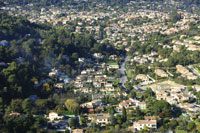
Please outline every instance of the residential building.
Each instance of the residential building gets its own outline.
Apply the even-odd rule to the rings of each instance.
[[[50,112],[47,118],[48,119],[50,119],[50,121],[58,120],[59,119],[63,119],[64,117],[64,116],[57,114],[59,113],[54,112]]]
[[[102,126],[106,126],[104,125],[111,123],[111,115],[109,114],[89,114],[88,117],[89,121],[90,119],[92,123],[93,122]]]
[[[139,130],[144,129],[145,126],[149,128],[157,129],[157,120],[139,120],[138,122],[134,122],[133,127],[134,129]]]

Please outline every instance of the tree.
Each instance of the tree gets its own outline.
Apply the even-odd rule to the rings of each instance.
[[[12,99],[10,106],[10,111],[17,112],[22,112],[22,105],[21,107],[22,103],[22,100],[20,99]]]
[[[192,121],[188,123],[187,128],[188,131],[192,131],[196,126],[194,122]]]
[[[155,115],[168,116],[168,118],[171,114],[171,105],[167,102],[163,100],[158,100],[154,102],[152,106],[153,108],[152,107],[154,114]]]
[[[0,113],[4,111],[4,106],[3,99],[4,98],[0,97]]]
[[[28,98],[26,98],[23,102],[22,104],[22,108],[25,113],[30,114],[32,109],[32,103],[30,99]]]
[[[179,120],[178,119],[179,126],[177,128],[180,130],[187,130],[187,126],[188,124],[187,120],[183,119]]]
[[[77,99],[67,99],[65,102],[65,106],[69,112],[74,114],[78,114],[79,112],[80,107],[77,101],[75,100]]]
[[[114,115],[115,111],[113,107],[109,107],[108,110],[109,114]]]
[[[112,115],[110,119],[112,127],[113,126],[115,126],[117,121],[115,117]]]
[[[36,108],[34,109],[36,109],[35,112],[36,113],[46,113],[47,110],[48,112],[48,107],[51,106],[50,101],[49,103],[48,99],[39,99],[35,101]]]
[[[174,11],[170,14],[171,20],[174,24],[175,23],[181,19],[181,15],[179,14],[175,11]]]
[[[78,123],[79,125],[78,120],[75,116],[75,118],[70,118],[69,122],[69,126],[72,128],[74,128],[78,127]]]
[[[148,131],[148,127],[146,125],[145,127],[144,125],[143,130]]]
[[[75,60],[77,60],[79,56],[78,57],[78,53],[73,53],[71,57]]]
[[[129,82],[127,81],[125,84],[126,89],[128,90],[132,90],[133,89],[133,85]]]
[[[200,91],[199,92],[198,91],[196,95],[197,99],[197,104],[200,104]]]
[[[155,94],[152,90],[151,88],[147,88],[144,93],[144,99],[145,99],[149,97],[154,97],[155,95]]]
[[[198,123],[196,128],[200,133],[200,123]]]
[[[127,113],[125,107],[123,107],[122,110],[122,121],[125,122],[126,122],[127,118]]]
[[[136,93],[134,89],[132,89],[129,95],[129,98],[134,98],[132,99],[136,98]]]
[[[169,123],[169,127],[171,130],[175,129],[178,124],[179,123],[175,120],[171,120]]]
[[[4,132],[37,132],[36,128],[33,126],[35,121],[35,117],[34,119],[31,115],[26,115],[19,117],[12,116],[6,115],[4,117],[5,124],[4,125]],[[40,125],[43,126],[45,125]]]
[[[82,116],[80,116],[80,126],[84,126],[87,122],[87,118]]]
[[[136,109],[136,121],[144,119],[144,115],[143,114],[139,108],[138,106]]]

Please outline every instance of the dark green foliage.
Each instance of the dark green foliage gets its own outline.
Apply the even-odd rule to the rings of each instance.
[[[139,120],[143,120],[144,118],[144,113],[142,112],[141,111],[138,106],[136,109],[136,120],[138,121]]]
[[[70,118],[69,121],[69,126],[73,129],[78,127],[79,125],[78,118],[74,117],[76,118]]]
[[[4,127],[2,128],[0,128],[0,132],[40,132],[43,130],[40,128],[46,125],[46,120],[42,118],[35,118],[29,115],[23,115],[19,117],[15,116],[4,116],[5,124],[4,122]]]
[[[23,101],[22,106],[22,108],[24,112],[28,114],[31,113],[32,109],[32,105],[33,107],[31,100],[28,98],[27,98]]]
[[[156,100],[153,98],[149,98],[145,101],[147,101],[147,107],[148,109],[151,113],[150,114],[158,116],[162,118],[167,117],[171,117],[173,115],[172,112],[172,106],[167,102],[163,100]],[[178,110],[177,113],[179,113]],[[175,113],[174,111],[173,113]]]
[[[125,122],[126,122],[127,118],[127,113],[125,107],[123,107],[122,110],[122,121]]]
[[[200,91],[199,92],[198,91],[196,95],[197,99],[197,104],[200,104]]]
[[[6,105],[10,105],[11,99],[18,98],[25,98],[35,93],[44,98],[48,97],[55,89],[53,85],[56,80],[53,79],[45,83],[42,83],[40,87],[37,91],[34,88],[34,82],[40,82],[41,79],[47,77],[49,71],[54,67],[58,68],[68,76],[72,77],[79,73],[80,69],[78,61],[78,58],[83,57],[88,58],[92,58],[92,54],[96,52],[100,52],[104,54],[106,58],[111,54],[115,54],[119,55],[121,51],[114,49],[111,45],[107,44],[98,44],[91,35],[83,34],[77,34],[67,30],[65,27],[49,27],[49,26],[31,23],[28,21],[22,18],[10,16],[4,13],[0,13],[0,40],[9,40],[9,46],[0,46],[0,61],[10,64],[6,67],[0,67],[0,79],[1,109],[5,110]],[[20,57],[25,60],[21,62],[15,61]],[[41,111],[43,107],[39,107],[38,111]],[[40,38],[42,41],[41,43],[39,40]],[[69,60],[68,62],[66,59],[67,57]]]
[[[175,23],[181,19],[181,14],[179,14],[175,11],[174,11],[170,14],[171,20],[171,21]]]
[[[25,36],[26,34],[30,34],[32,35],[36,33],[35,30],[37,28],[41,28],[42,26],[37,25],[33,23],[31,23],[27,20],[22,18],[12,17],[14,16],[9,16],[5,13],[0,13],[0,40],[5,40],[18,39]]]

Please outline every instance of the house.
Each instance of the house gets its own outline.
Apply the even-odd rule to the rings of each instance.
[[[94,52],[93,57],[97,59],[101,59],[105,56],[101,54],[103,53],[95,53]]]
[[[159,100],[166,100],[168,96],[168,93],[164,91],[159,90],[161,91],[156,91],[156,99]]]
[[[95,73],[98,75],[102,75],[104,72],[104,70],[102,69],[99,70]]]
[[[119,65],[117,64],[111,64],[109,65],[108,66],[108,70],[111,69],[119,69]]]
[[[0,42],[0,46],[7,46],[8,45],[8,41],[4,40],[3,40],[1,41]]]
[[[198,78],[198,77],[193,74],[194,73],[189,72],[189,70],[183,66],[181,65],[176,65],[177,72],[181,73],[183,77],[185,77],[190,80],[194,80]]]
[[[146,103],[144,102],[139,102],[137,106],[142,110],[145,110],[146,108]]]
[[[124,108],[122,107],[126,108],[131,107],[129,106],[134,105],[133,101],[131,100],[127,100],[120,102],[119,105],[120,108]]]
[[[110,54],[109,59],[113,60],[117,60],[117,55],[111,55]]]
[[[92,100],[102,100],[100,99],[105,98],[105,96],[103,95],[92,95]]]
[[[106,88],[110,88],[114,86],[113,85],[112,83],[106,83],[105,86]]]
[[[84,133],[84,130],[82,129],[75,129],[71,131],[73,132],[71,133]]]
[[[64,83],[56,83],[55,86],[57,88],[62,89],[64,87]]]
[[[64,116],[57,114],[59,113],[54,112],[50,112],[47,118],[51,120],[49,121],[53,121],[57,119],[63,119],[64,117]]]
[[[88,77],[86,82],[88,83],[92,83],[93,82],[93,78],[92,77]]]
[[[53,68],[51,72],[49,73],[49,77],[56,76],[58,75],[58,70],[54,68]]]
[[[124,107],[127,108],[131,106],[139,106],[139,102],[140,103],[138,100],[132,99],[128,99],[130,100],[125,100],[119,103],[119,107],[122,108]]]
[[[149,80],[149,79],[146,75],[142,74],[138,74],[135,79],[138,80],[142,80],[142,82],[150,81]]]
[[[93,100],[93,101],[81,104],[80,106],[84,108],[84,107],[93,106],[101,106],[102,104],[101,100]]]
[[[102,89],[99,91],[106,93],[111,93],[115,91],[115,88],[114,87],[110,87],[108,88]]]
[[[92,93],[92,90],[86,87],[85,88],[75,89],[74,88],[74,93],[77,94],[78,93],[82,93],[87,94]]]
[[[97,82],[93,82],[93,86],[96,88],[98,88],[102,87],[101,83]]]
[[[80,63],[84,63],[85,62],[85,58],[78,58],[78,60]]]
[[[143,129],[145,127],[156,129],[157,129],[157,120],[138,120],[140,121],[134,122],[133,127],[134,129],[139,130]]]
[[[84,85],[81,83],[76,83],[74,86],[77,88],[82,88]]]
[[[168,74],[164,71],[160,69],[156,69],[155,72],[155,74],[161,77],[168,77]]]
[[[107,124],[111,123],[111,115],[109,114],[89,114],[88,117],[89,121],[90,119],[92,123],[93,122],[99,125],[104,126]]]
[[[8,115],[13,116],[20,116],[20,113],[16,112],[12,112]]]
[[[81,75],[85,75],[89,73],[85,70],[83,70],[82,72],[81,70]]]

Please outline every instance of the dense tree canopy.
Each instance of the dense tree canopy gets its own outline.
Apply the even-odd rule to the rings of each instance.
[[[79,109],[80,107],[76,100],[74,99],[67,99],[65,103],[65,106],[70,113],[74,114],[78,114],[79,113]]]

